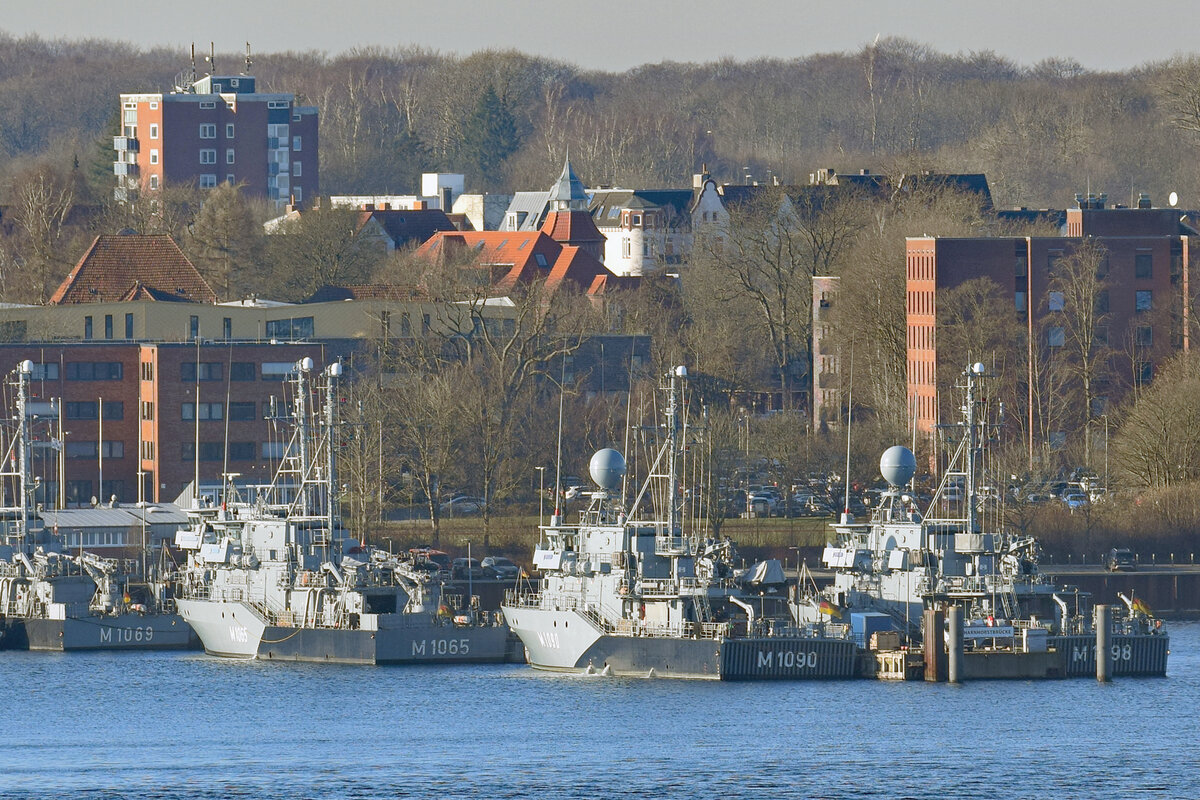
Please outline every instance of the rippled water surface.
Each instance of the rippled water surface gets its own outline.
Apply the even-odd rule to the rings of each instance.
[[[0,796],[163,798],[218,797],[582,797],[1061,798],[1200,797],[1197,719],[1200,702],[1200,622],[1174,623],[1169,678],[1124,679],[1102,686],[1091,680],[973,683],[961,686],[856,682],[731,684],[548,675],[523,667],[346,667],[227,661],[192,653],[126,654],[0,653]]]

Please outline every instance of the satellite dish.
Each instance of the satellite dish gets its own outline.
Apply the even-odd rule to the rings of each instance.
[[[1175,207],[1178,202],[1178,195],[1175,191],[1171,191],[1169,195],[1168,200],[1170,206]]]

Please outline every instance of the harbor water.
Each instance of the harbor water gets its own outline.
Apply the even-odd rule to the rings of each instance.
[[[1172,651],[1168,678],[978,682],[961,685],[860,681],[728,683],[549,674],[518,665],[442,667],[365,667],[222,660],[191,652],[62,654],[0,651],[0,797],[100,798],[335,797],[541,798],[570,797],[1064,798],[1119,797],[1194,798],[1200,796],[1200,767],[1194,750],[1200,686],[1200,622],[1175,622],[1171,628]]]

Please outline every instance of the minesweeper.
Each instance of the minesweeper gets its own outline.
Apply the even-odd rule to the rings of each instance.
[[[783,569],[777,560],[764,561],[741,573],[733,568],[733,543],[704,538],[697,529],[685,530],[680,478],[687,449],[684,392],[687,369],[678,366],[669,375],[663,441],[647,477],[630,507],[619,496],[626,469],[624,456],[610,448],[593,455],[589,472],[598,487],[576,525],[564,523],[557,507],[549,525],[542,526],[533,566],[541,573],[540,592],[512,590],[502,607],[507,622],[524,643],[529,663],[538,669],[611,675],[734,680],[845,678],[857,676],[858,651],[845,625],[822,620],[798,624],[789,617]],[[640,519],[636,514],[651,504],[657,512],[652,518]]]
[[[60,536],[45,527],[32,508],[36,483],[32,478],[33,422],[36,410],[31,406],[29,387],[34,364],[26,359],[7,378],[15,396],[15,414],[4,422],[5,446],[0,472],[4,500],[0,512],[0,527],[3,531],[0,547],[0,649],[23,649],[51,651],[184,649],[196,645],[190,627],[173,611],[165,583],[148,581],[138,572],[136,563],[104,558],[82,551],[71,553]],[[48,440],[46,444],[61,450],[58,440]]]
[[[458,609],[436,579],[412,570],[397,559],[350,536],[340,520],[336,463],[338,427],[335,389],[342,372],[341,363],[331,363],[322,373],[323,410],[310,409],[312,359],[304,358],[294,367],[290,441],[271,485],[257,488],[249,502],[226,501],[219,507],[191,512],[193,525],[177,534],[176,543],[188,553],[177,602],[182,615],[195,629],[208,653],[218,656],[272,660],[366,664],[502,662],[519,658],[520,647],[499,616],[476,610],[470,601]]]
[[[863,620],[864,628],[901,633],[900,640],[916,644],[925,640],[926,661],[943,656],[943,635],[958,641],[964,677],[1064,677],[1097,675],[1097,628],[1091,596],[1076,589],[1056,586],[1038,571],[1039,547],[1035,538],[984,527],[981,517],[984,507],[978,485],[986,444],[995,441],[1000,426],[984,415],[981,383],[987,376],[984,364],[976,363],[963,373],[960,386],[965,398],[962,422],[945,426],[943,432],[957,447],[924,516],[917,507],[912,492],[905,488],[916,472],[914,452],[903,446],[893,446],[882,455],[879,468],[888,485],[869,522],[856,523],[846,514],[835,528],[838,539],[825,547],[821,563],[833,573],[833,583],[822,590],[799,594],[793,608],[796,618],[811,621],[849,614]],[[1111,675],[1165,675],[1170,641],[1162,621],[1151,617],[1143,602],[1120,594],[1121,606],[1114,607],[1099,638],[1111,652]],[[944,623],[952,613],[961,621],[952,638]],[[929,612],[942,614],[934,626],[929,628]]]

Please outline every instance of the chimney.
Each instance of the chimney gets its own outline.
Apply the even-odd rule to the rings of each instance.
[[[391,204],[389,203],[382,203],[380,206],[380,210],[385,211],[390,211],[391,209]]]
[[[426,210],[426,201],[422,200],[415,200],[412,205],[412,210],[419,211]]]
[[[361,211],[374,211],[376,206],[372,203],[364,203],[361,207]]]
[[[1148,209],[1152,208],[1152,205],[1150,197],[1148,193],[1143,192],[1138,194],[1137,207],[1139,209]]]

